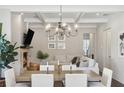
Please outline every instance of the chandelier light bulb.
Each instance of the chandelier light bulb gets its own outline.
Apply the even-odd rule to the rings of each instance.
[[[56,31],[58,31],[58,27],[57,26]]]
[[[62,26],[66,26],[68,24],[64,23],[63,24]]]
[[[51,26],[51,24],[47,24],[46,27],[46,29],[49,29]]]
[[[76,23],[74,27],[75,27],[76,30],[78,27],[78,25]]]
[[[71,29],[69,26],[68,28],[69,32]]]

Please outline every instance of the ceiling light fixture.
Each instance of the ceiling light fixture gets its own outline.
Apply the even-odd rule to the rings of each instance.
[[[48,24],[46,25],[46,29],[45,29],[47,33],[48,31],[49,36],[55,36],[53,35],[64,36],[65,35],[67,37],[73,36],[72,37],[77,35],[78,33],[78,25],[76,24],[68,24],[61,21],[63,21],[62,16],[63,15],[62,10],[62,5],[60,5],[60,13],[59,14],[60,20],[57,24],[56,27],[51,25],[52,24]]]

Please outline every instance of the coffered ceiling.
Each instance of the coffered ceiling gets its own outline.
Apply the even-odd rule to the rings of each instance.
[[[88,27],[96,28],[97,24],[106,23],[108,20],[108,16],[112,14],[113,13],[106,13],[94,12],[90,13],[82,12],[63,12],[62,15],[62,21],[68,23],[73,24],[71,23],[75,23],[79,24],[79,27],[86,27],[90,28]],[[48,23],[55,24],[60,21],[60,16],[58,12],[54,13],[44,13],[39,12],[35,13],[25,13],[23,14],[24,20],[25,23],[29,23],[35,25],[35,27],[37,23],[37,27],[39,23],[40,27],[42,25],[44,25]]]
[[[63,5],[62,8],[62,21],[71,24],[71,23],[75,23],[79,24],[79,27],[88,28],[96,28],[98,24],[100,24],[107,23],[108,21],[109,15],[112,15],[117,13],[124,12],[124,6],[118,6],[114,5],[110,6],[104,5],[86,5]],[[0,8],[4,9],[2,8],[11,9],[9,10],[13,13],[18,13],[22,14],[23,12],[24,21],[25,23],[29,23],[31,27],[44,27],[45,24],[49,23],[54,24],[60,21],[60,16],[59,14],[60,10],[60,6],[58,5],[31,5],[28,6],[24,5],[20,6],[4,5],[5,6],[0,6]]]

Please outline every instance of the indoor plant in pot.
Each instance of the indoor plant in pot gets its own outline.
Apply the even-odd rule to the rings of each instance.
[[[0,76],[1,78],[2,70],[3,69],[7,68],[11,68],[9,65],[10,63],[16,61],[15,56],[19,55],[17,54],[19,53],[14,50],[16,50],[20,47],[16,47],[16,42],[15,44],[11,44],[11,42],[5,39],[6,34],[4,35],[0,34]]]
[[[49,56],[49,54],[47,53],[43,53],[43,52],[39,50],[37,53],[37,58],[41,60],[39,61],[43,63],[45,62],[45,58],[46,60]]]

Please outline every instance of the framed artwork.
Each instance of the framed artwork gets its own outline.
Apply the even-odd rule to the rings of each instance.
[[[63,42],[58,42],[57,47],[57,49],[65,49],[66,47],[65,48],[65,43]]]
[[[57,38],[58,41],[65,41],[65,35],[61,36],[58,35]]]
[[[124,31],[122,32],[120,32],[118,38],[118,53],[119,57],[124,57]]]
[[[55,35],[49,36],[48,34],[48,41],[56,41],[56,36]]]
[[[2,23],[0,23],[0,35],[2,32]]]
[[[49,44],[48,42],[48,49],[56,49],[56,43],[54,43],[50,42]]]

